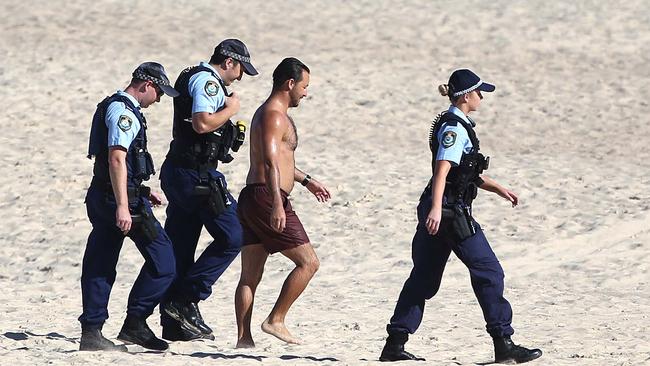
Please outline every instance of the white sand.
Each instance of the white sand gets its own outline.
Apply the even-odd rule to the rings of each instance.
[[[39,1],[0,3],[0,101],[1,121],[0,204],[3,220],[0,231],[0,365],[68,365],[341,364],[375,364],[385,338],[385,327],[410,268],[410,242],[416,222],[415,205],[431,171],[427,137],[430,119],[448,104],[435,90],[454,68],[468,67],[498,86],[475,116],[483,150],[493,157],[488,174],[520,194],[521,205],[514,210],[496,196],[482,193],[474,209],[506,271],[506,294],[514,309],[515,341],[545,350],[537,365],[650,365],[649,336],[650,168],[648,102],[650,79],[650,4],[642,0],[619,2],[576,1],[561,5],[545,1],[435,2],[420,0],[397,4],[384,1],[283,2],[247,1],[226,11],[213,1],[99,2]],[[283,57],[296,56],[312,68],[311,96],[293,114],[299,130],[298,166],[331,187],[333,202],[321,206],[300,186],[293,194],[294,204],[322,260],[321,270],[288,315],[288,326],[306,345],[288,346],[255,328],[256,350],[236,350],[233,298],[240,267],[238,258],[214,287],[214,295],[200,307],[217,338],[214,342],[173,343],[166,354],[145,353],[133,346],[130,354],[79,352],[80,264],[90,227],[82,200],[91,177],[92,163],[85,159],[91,117],[97,102],[126,83],[139,62],[154,60],[164,64],[174,79],[184,67],[208,59],[215,44],[228,36],[245,40],[262,75],[234,85],[243,100],[239,117],[248,120],[270,90],[272,70]],[[452,257],[438,295],[428,303],[423,324],[408,344],[408,349],[438,365],[471,365],[492,360],[492,347],[464,265]],[[128,291],[143,261],[131,241],[125,241],[104,333],[114,339],[122,323]],[[277,254],[270,258],[257,296],[253,322],[258,325],[269,312],[291,263]],[[150,145],[157,167],[163,162],[171,132],[172,100],[166,99],[148,110]],[[248,145],[223,169],[235,194],[242,188],[248,167]],[[157,316],[150,317],[151,327],[160,335]],[[166,214],[162,208],[154,212],[162,222]],[[210,242],[205,232],[200,245]]]

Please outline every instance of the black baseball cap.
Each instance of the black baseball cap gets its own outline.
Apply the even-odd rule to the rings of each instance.
[[[495,90],[495,86],[489,83],[482,81],[481,78],[469,69],[458,69],[453,72],[449,79],[448,84],[452,96],[457,97],[471,92],[475,90],[478,90],[486,92],[492,92]]]
[[[250,54],[245,44],[241,41],[237,39],[225,39],[215,47],[213,57],[216,55],[221,55],[226,56],[238,61],[242,64],[244,68],[244,72],[249,75],[253,76],[258,74],[258,72],[252,64],[250,58]]]
[[[160,87],[165,94],[171,97],[176,97],[181,94],[172,87],[163,66],[161,64],[154,62],[145,62],[138,66],[132,75],[133,78],[151,81]]]

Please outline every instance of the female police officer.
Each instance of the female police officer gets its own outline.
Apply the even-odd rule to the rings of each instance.
[[[514,344],[510,338],[514,331],[511,326],[512,311],[509,302],[503,297],[504,281],[503,270],[479,226],[472,216],[471,204],[479,188],[495,193],[511,202],[514,208],[518,202],[517,195],[480,173],[488,167],[489,159],[479,153],[479,142],[473,129],[475,124],[467,115],[478,108],[482,99],[482,92],[492,92],[496,87],[483,81],[470,70],[462,69],[453,72],[448,83],[439,87],[440,94],[448,96],[452,104],[447,111],[441,113],[433,124],[430,137],[430,145],[433,155],[433,177],[422,194],[418,208],[418,225],[412,244],[412,257],[415,265],[401,292],[393,315],[387,327],[388,337],[380,358],[383,361],[412,360],[424,360],[404,350],[409,333],[413,334],[421,323],[425,300],[434,296],[439,288],[444,267],[452,250],[469,269],[472,287],[481,307],[487,324],[486,329],[493,339],[495,351],[495,362],[526,362],[540,357],[542,352],[538,349],[531,350]]]

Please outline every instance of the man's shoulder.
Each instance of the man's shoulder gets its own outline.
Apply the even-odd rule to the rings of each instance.
[[[213,97],[219,94],[225,94],[221,87],[219,80],[213,75],[209,72],[205,71],[201,71],[191,76],[188,82],[190,86],[190,90],[195,93],[199,92],[204,93],[208,95]]]
[[[118,99],[114,99],[106,106],[107,110],[111,110],[113,111],[119,109],[126,109],[126,105],[123,101]]]
[[[276,108],[273,108],[268,105],[264,104],[258,108],[258,111],[256,112],[257,118],[260,123],[265,126],[274,126],[281,127],[287,125],[289,121],[287,113],[280,110]]]
[[[135,119],[136,117],[132,110],[122,101],[118,100],[114,100],[107,106],[106,113],[107,119],[117,118],[121,115],[126,115]]]
[[[210,70],[206,69],[199,69],[190,77],[190,81],[197,80],[197,79],[204,80],[206,79],[217,80],[217,78]]]

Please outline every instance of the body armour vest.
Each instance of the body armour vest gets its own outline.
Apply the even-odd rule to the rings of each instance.
[[[179,161],[190,162],[200,165],[204,164],[211,165],[216,165],[217,161],[223,154],[224,137],[220,128],[214,132],[199,134],[193,128],[192,123],[192,112],[193,98],[189,92],[189,81],[192,76],[199,72],[210,72],[218,81],[225,94],[228,95],[226,87],[221,79],[214,71],[207,67],[200,65],[187,68],[180,73],[174,87],[181,94],[174,99],[173,140],[170,147],[170,155]],[[226,106],[222,106],[217,111],[221,110]]]
[[[489,159],[479,152],[479,141],[471,125],[458,116],[451,112],[442,112],[434,121],[431,128],[429,141],[432,154],[432,172],[434,172],[435,168],[437,150],[439,146],[438,134],[444,124],[451,125],[461,124],[467,132],[473,147],[469,153],[463,153],[460,163],[456,166],[452,166],[447,176],[444,195],[448,203],[453,204],[460,201],[470,206],[477,193],[477,189],[483,182],[479,175],[489,167]]]
[[[134,114],[140,123],[141,127],[137,135],[134,140],[130,145],[126,155],[127,177],[127,186],[138,187],[143,180],[148,180],[152,174],[155,174],[151,157],[147,150],[146,121],[143,114],[135,106],[128,97],[119,94],[115,94],[106,98],[98,104],[93,118],[89,142],[88,157],[90,159],[95,158],[93,170],[94,180],[109,183],[110,179],[108,157],[108,129],[105,122],[107,109],[110,104],[115,101],[123,102],[127,108]]]

